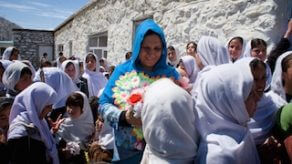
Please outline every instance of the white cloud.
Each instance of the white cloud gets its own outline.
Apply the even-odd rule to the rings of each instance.
[[[51,5],[39,2],[33,2],[29,1],[28,3],[38,7],[45,7],[43,8],[51,7]]]
[[[40,9],[30,6],[31,5],[17,4],[12,3],[1,1],[0,2],[0,7],[4,8],[13,9],[17,11],[23,11],[21,12],[26,11],[30,11],[34,10],[38,11]]]
[[[48,17],[60,19],[65,19],[69,16],[65,15],[59,13],[51,12],[46,11],[48,12],[44,12],[38,13],[35,15],[46,17]]]

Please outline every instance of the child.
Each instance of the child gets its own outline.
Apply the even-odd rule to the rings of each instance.
[[[97,96],[100,90],[106,86],[107,80],[105,76],[100,72],[99,71],[100,66],[99,65],[98,58],[95,54],[91,53],[90,53],[86,55],[85,59],[84,72],[82,76],[84,78],[87,80],[88,86],[89,97],[93,96]]]
[[[227,48],[228,46],[228,52],[230,56],[230,60],[233,62],[234,62],[240,58],[241,58],[242,51],[243,47],[243,38],[238,36],[237,37],[233,37],[228,43]]]
[[[84,152],[87,148],[89,142],[94,132],[93,116],[90,108],[88,100],[85,94],[79,91],[71,93],[67,99],[66,104],[67,114],[69,115],[60,126],[58,130],[55,130],[57,139],[59,140],[59,150],[61,154],[60,157],[61,162],[86,163],[85,155]]]

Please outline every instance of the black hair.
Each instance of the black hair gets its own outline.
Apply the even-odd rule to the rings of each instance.
[[[78,93],[73,93],[69,95],[66,101],[66,106],[77,106],[81,108],[81,111],[83,111],[83,108],[84,100],[82,95]]]
[[[22,77],[27,74],[31,76],[32,76],[32,72],[29,67],[24,67],[21,71],[20,77]]]
[[[128,51],[130,52],[128,52],[125,54],[125,58],[126,60],[130,59],[131,55],[132,57],[132,52]]]
[[[59,56],[63,56],[63,52],[59,52]]]
[[[75,66],[73,62],[69,61],[71,62],[68,62],[65,68],[65,69],[69,67],[71,65],[73,65],[75,69]]]
[[[193,41],[191,41],[187,43],[186,48],[187,49],[190,44],[193,44],[195,48],[195,52],[197,52],[197,44]]]
[[[290,66],[289,61],[292,60],[292,53],[288,55],[282,60],[281,64],[282,72],[287,72],[287,70]],[[284,79],[282,79],[282,80],[282,84],[284,87],[285,83]]]
[[[175,48],[172,46],[168,46],[168,48],[166,49],[170,50],[175,51]]]
[[[231,42],[231,41],[236,40],[238,40],[241,44],[242,46],[243,44],[243,38],[239,36],[235,36],[237,37],[233,37],[228,43],[228,48],[229,46]]]
[[[264,62],[257,58],[256,58],[252,60],[249,65],[250,65],[250,67],[252,71],[256,69],[257,67],[261,65],[266,69],[266,64]]]
[[[85,60],[86,64],[89,57],[95,58],[93,59],[96,61],[99,59],[96,59],[95,55],[93,53],[89,53],[86,57]]]
[[[251,49],[255,48],[261,45],[262,45],[266,48],[267,48],[267,44],[264,40],[257,38],[256,39],[252,39],[251,42]]]
[[[12,105],[14,100],[13,98],[7,97],[0,97],[0,111],[4,110],[5,108]]]
[[[281,64],[282,72],[286,72],[289,67],[290,67],[289,62],[291,59],[292,61],[292,53],[288,55],[282,60]]]

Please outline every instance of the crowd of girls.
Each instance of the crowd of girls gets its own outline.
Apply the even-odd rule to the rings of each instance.
[[[155,21],[149,19],[142,22],[137,29],[132,51],[126,53],[126,61],[116,66],[110,66],[108,61],[91,52],[87,53],[82,61],[74,57],[66,58],[61,52],[54,65],[44,57],[37,72],[29,61],[21,60],[18,48],[10,47],[5,50],[0,61],[0,133],[0,163],[99,163],[140,163],[144,164],[169,163],[267,163],[291,163],[292,155],[292,91],[292,51],[289,51],[290,45],[289,38],[292,33],[292,21],[289,21],[287,31],[273,50],[268,55],[267,50],[268,45],[263,39],[255,38],[248,41],[239,36],[232,37],[226,45],[216,38],[208,36],[202,36],[197,43],[192,41],[186,44],[186,53],[179,52],[177,47],[167,45],[163,30]],[[128,99],[124,102],[120,99],[118,91]],[[129,80],[129,75],[138,76],[133,80]],[[149,82],[139,86],[143,79]],[[136,99],[132,102],[133,94]]]

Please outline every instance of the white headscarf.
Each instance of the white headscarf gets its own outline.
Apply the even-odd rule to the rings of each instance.
[[[17,95],[12,106],[10,115],[9,120],[10,125],[8,133],[8,140],[25,136],[27,136],[27,130],[22,126],[25,124],[29,125],[31,123],[37,128],[40,133],[41,140],[45,145],[52,159],[54,164],[58,164],[59,163],[57,150],[52,134],[51,134],[47,123],[45,119],[39,120],[39,116],[45,106],[53,104],[57,96],[56,92],[51,87],[44,83],[38,82],[31,85],[20,93],[21,94]]]
[[[6,48],[2,56],[2,60],[10,60],[10,58],[12,54],[12,52],[15,47],[9,47],[7,48]],[[18,60],[21,60],[20,55],[19,53],[18,56]]]
[[[227,52],[229,57],[229,61],[232,62],[233,62],[231,56],[229,52],[229,46],[230,42],[234,40],[234,37],[229,40],[228,41],[226,45]],[[242,57],[243,59],[244,54],[243,56],[245,49],[246,44],[245,46],[245,42],[243,39],[242,49],[240,55],[237,60],[241,59]]]
[[[12,61],[8,60],[0,60],[0,63],[1,61],[3,68],[4,66],[4,72],[6,70],[9,65],[13,63]],[[3,91],[4,91],[6,87],[5,86],[3,83],[4,82],[0,82],[0,90]],[[0,80],[2,81],[2,79]]]
[[[283,71],[282,70],[282,60],[287,56],[291,54],[292,54],[292,51],[287,51],[289,52],[286,52],[280,56],[278,58],[276,62],[275,69],[274,73],[273,73],[271,85],[271,90],[282,97],[285,101],[286,99],[286,93],[284,89],[284,87],[282,83],[282,78],[283,80],[282,75]]]
[[[35,68],[34,67],[30,61],[28,60],[21,60],[21,62],[27,65],[28,65],[28,66],[30,69],[32,73],[32,79],[34,79],[36,72]]]
[[[224,64],[229,62],[229,58],[228,53],[225,47],[219,41],[219,40],[213,37],[208,36],[204,36],[199,40],[197,48],[198,54],[204,66],[213,65],[217,66],[218,65]]]
[[[256,110],[254,115],[248,123],[248,126],[256,144],[262,144],[268,136],[275,123],[275,114],[278,109],[283,105],[286,104],[284,100],[279,96],[275,94],[272,92],[268,92],[263,94],[263,96],[260,100],[257,105]],[[251,57],[245,57],[235,62],[235,65],[244,65],[249,66],[251,61],[257,58]]]
[[[75,142],[79,142],[82,150],[86,149],[86,144],[88,144],[90,137],[94,132],[94,127],[93,118],[91,110],[87,96],[84,93],[77,91],[73,93],[77,93],[81,95],[82,95],[84,101],[83,106],[82,113],[78,118],[74,119],[70,117],[66,118],[62,124],[61,125],[57,133],[59,136],[63,138],[66,142],[70,142],[74,141]]]
[[[11,89],[9,90],[15,91],[15,86],[18,82],[20,79],[21,72],[25,67],[28,68],[30,67],[21,62],[17,61],[15,61],[15,62],[9,65],[5,71],[2,78],[2,81],[6,88]]]
[[[197,87],[198,93],[195,108],[197,111],[199,119],[195,122],[202,139],[199,147],[197,163],[260,163],[255,145],[252,136],[247,127],[247,124],[250,119],[245,106],[245,101],[250,93],[253,85],[253,76],[248,65],[238,66],[234,64],[225,64],[213,68],[208,71],[203,73]]]
[[[65,70],[68,64],[71,63],[74,65],[75,69],[75,75],[73,80],[72,78],[73,82],[78,83],[80,82],[79,77],[80,77],[79,72],[80,72],[79,69],[79,62],[76,60],[66,60],[62,63],[61,68],[65,73]]]
[[[58,68],[48,67],[44,67],[43,70],[45,78],[45,83],[49,85],[56,91],[58,96],[57,99],[53,105],[53,109],[58,109],[56,108],[64,107],[67,98],[72,92],[77,91],[79,90],[68,75]],[[37,81],[41,81],[40,75],[36,75],[35,79],[33,80]]]
[[[272,79],[272,74],[270,66],[267,64],[266,65],[266,77],[267,77],[265,90],[268,90],[270,88]],[[247,44],[244,51],[243,58],[249,57],[253,57],[251,55],[251,39]],[[263,62],[265,62],[264,60]]]
[[[3,67],[5,68],[3,69],[7,69],[8,66],[13,63],[13,61],[7,60],[0,60],[0,62],[1,62]]]
[[[145,151],[144,155],[146,156],[148,163],[160,163],[164,161],[164,163],[185,163],[194,162],[196,154],[197,148],[198,134],[195,127],[195,114],[193,110],[193,101],[190,95],[183,89],[178,86],[168,79],[160,79],[149,86],[144,97],[144,102],[141,119],[142,119],[142,126],[144,137],[148,147]]]
[[[198,72],[200,71],[198,67],[197,66],[195,59],[193,56],[187,55],[188,56],[183,56],[181,59],[183,63],[186,70],[186,72],[188,75],[190,82],[190,83],[194,83],[196,80]]]
[[[88,87],[89,97],[93,96],[97,96],[100,90],[105,87],[106,83],[107,83],[107,79],[106,78],[103,74],[99,72],[99,62],[98,58],[95,54],[91,53],[89,53],[85,58],[84,68],[84,72],[82,76],[82,77],[87,79]],[[94,71],[90,71],[87,67],[86,58],[89,54],[93,54],[96,60],[96,70]]]
[[[175,61],[170,61],[168,57],[167,58],[167,62],[171,64],[171,65],[175,67],[179,64],[180,58],[179,50],[177,49],[175,49],[176,59]]]

